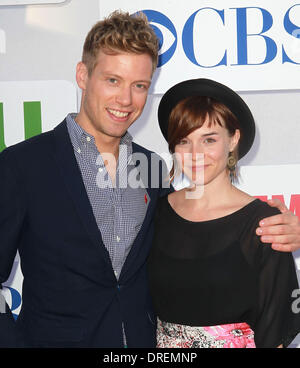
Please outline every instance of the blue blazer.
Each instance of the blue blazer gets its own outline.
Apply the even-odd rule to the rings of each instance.
[[[124,264],[119,280],[115,277],[109,255],[103,243],[83,182],[64,119],[55,129],[5,149],[0,156],[0,284],[8,279],[17,250],[19,251],[23,276],[22,307],[16,323],[9,312],[0,314],[0,346],[61,347],[123,347],[122,323],[124,322],[128,347],[155,347],[156,320],[152,308],[148,287],[146,262],[153,235],[153,217],[158,197],[167,194],[168,189],[156,188],[146,188],[151,200],[141,229]],[[150,159],[151,152],[133,142],[133,152],[142,152]],[[151,165],[149,165],[149,180],[151,177]]]

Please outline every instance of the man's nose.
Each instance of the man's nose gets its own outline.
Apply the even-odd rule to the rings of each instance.
[[[120,88],[119,92],[116,99],[119,104],[123,106],[127,106],[131,105],[132,101],[132,94],[131,87],[127,86],[122,86],[124,87]]]

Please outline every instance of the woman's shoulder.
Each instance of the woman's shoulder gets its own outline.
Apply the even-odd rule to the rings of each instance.
[[[279,214],[281,212],[276,208],[272,207],[267,203],[257,198],[253,199],[248,205],[243,208],[243,211],[240,212],[240,219],[243,226],[240,227],[240,234],[243,238],[246,234],[250,235],[255,236],[256,232],[256,228],[259,227],[259,223],[262,219]]]
[[[237,206],[241,208],[244,207],[248,210],[250,217],[257,218],[261,218],[278,214],[280,212],[277,208],[271,207],[268,203],[263,201],[258,198],[252,196],[247,193],[235,188],[236,192]]]
[[[261,257],[266,248],[267,252],[272,249],[269,243],[262,243],[259,235],[256,234],[256,230],[259,226],[259,222],[263,219],[280,213],[278,209],[272,207],[267,203],[257,198],[251,202],[247,209],[247,213],[244,213],[243,224],[240,228],[238,238],[241,245],[241,249],[247,261],[251,265],[258,264]]]
[[[260,218],[267,217],[275,215],[280,214],[280,211],[276,208],[271,206],[266,202],[263,201],[259,199],[255,199],[255,205],[253,209],[253,213],[255,217]]]

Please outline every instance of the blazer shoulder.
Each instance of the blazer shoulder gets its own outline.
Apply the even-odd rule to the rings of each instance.
[[[161,160],[165,161],[160,155],[155,152],[148,149],[132,141],[133,153],[143,153],[147,156],[157,160]]]
[[[40,134],[23,141],[10,146],[5,149],[2,153],[11,154],[18,157],[22,157],[24,155],[41,153],[45,152],[49,152],[53,146],[55,131],[58,127],[64,123],[63,121],[62,123],[52,130],[44,132]]]
[[[133,152],[133,153],[137,152],[140,153],[144,153],[148,155],[154,154],[156,153],[134,142],[132,142]]]

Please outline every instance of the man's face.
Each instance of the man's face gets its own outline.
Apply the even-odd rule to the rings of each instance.
[[[99,138],[101,137],[106,138],[110,137],[114,138],[118,138],[122,137],[130,126],[141,114],[145,105],[151,81],[152,73],[152,62],[151,57],[147,54],[120,53],[112,55],[99,51],[96,65],[91,75],[88,75],[86,66],[80,62],[77,67],[77,80],[79,87],[83,90],[82,99],[82,103],[80,113],[80,124],[87,132]]]

